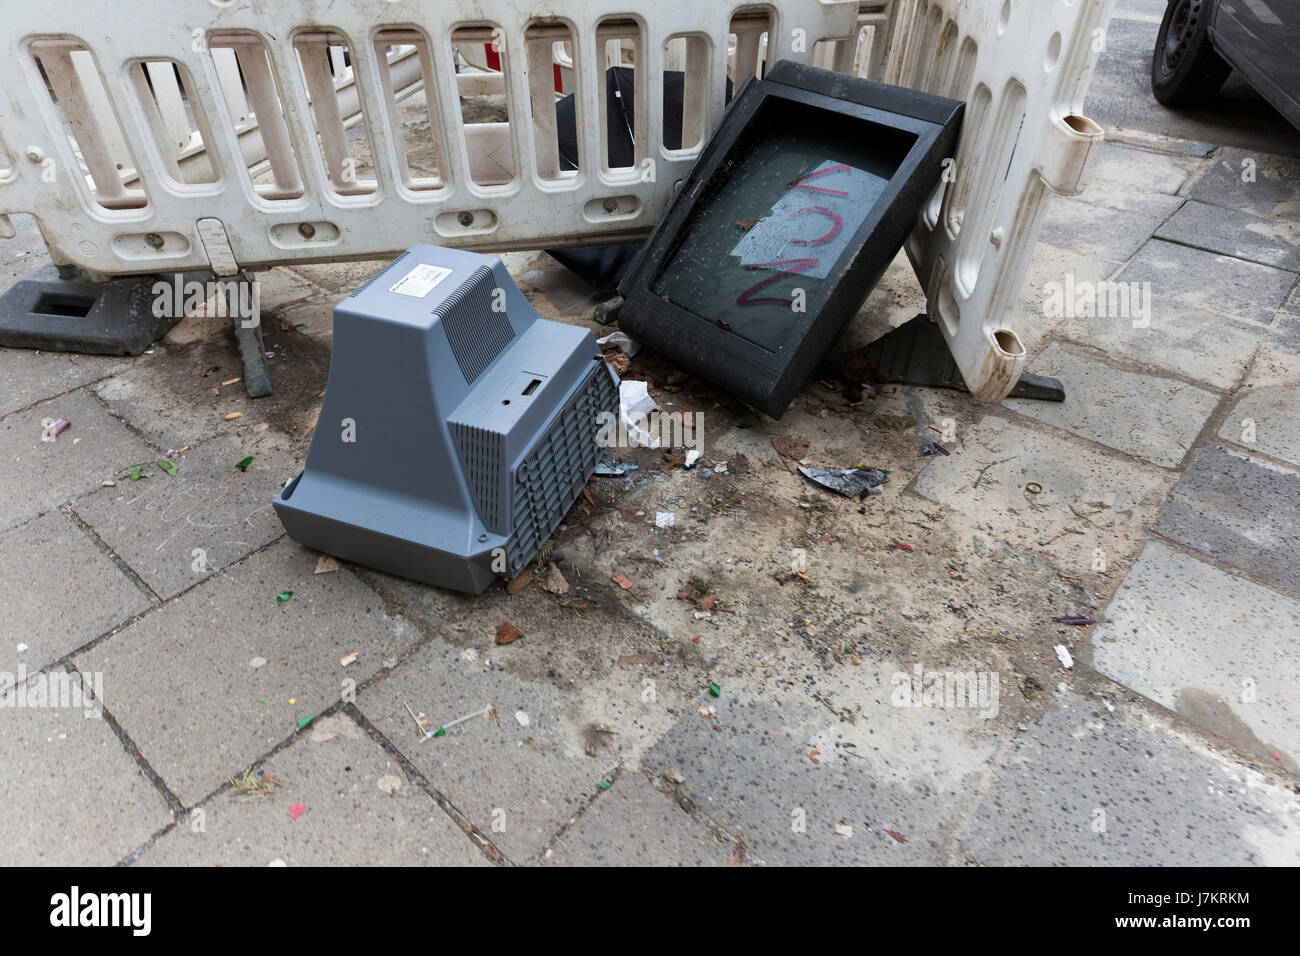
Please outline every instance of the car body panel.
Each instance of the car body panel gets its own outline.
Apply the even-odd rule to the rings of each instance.
[[[1210,29],[1211,41],[1217,53],[1246,79],[1248,83],[1300,130],[1300,0],[1220,0],[1215,5],[1214,16]]]

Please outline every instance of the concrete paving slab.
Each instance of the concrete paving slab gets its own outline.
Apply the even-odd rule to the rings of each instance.
[[[1155,231],[1161,228],[1172,211],[1155,212],[1146,210],[1118,209],[1076,199],[1053,197],[1040,236],[1040,241],[1112,261],[1123,262],[1132,257]],[[1160,197],[1177,208],[1179,200]]]
[[[1238,317],[1265,326],[1271,326],[1297,278],[1296,273],[1155,239],[1149,242],[1117,277],[1116,281],[1126,283],[1150,283],[1151,295],[1181,304],[1193,309]]]
[[[1056,246],[1044,241],[1036,246],[1011,324],[1030,355],[1036,355],[1044,346],[1045,341],[1065,320],[1064,310],[1049,312],[1047,307],[1050,297],[1062,295],[1067,282],[1100,283],[1123,268],[1121,262],[1108,260]]]
[[[0,348],[0,417],[35,403],[114,374],[129,366],[131,360],[112,357],[79,355],[67,353],[37,352],[31,350]]]
[[[566,715],[569,701],[552,680],[523,681],[502,670],[495,660],[509,649],[479,656],[435,640],[385,679],[365,689],[358,697],[358,708],[462,813],[517,864],[538,858],[556,832],[598,792],[597,785],[618,762],[607,755],[585,755]],[[498,721],[481,716],[452,729],[443,737],[420,741],[405,705],[425,714],[433,727],[493,705]],[[517,716],[524,713],[526,726]]]
[[[325,719],[321,726],[336,735],[325,741],[310,732],[267,761],[260,769],[281,782],[270,797],[240,797],[227,792],[215,796],[184,821],[160,838],[137,862],[146,866],[264,866],[277,859],[290,866],[484,866],[490,863],[446,812],[405,774],[398,763],[344,714]],[[305,804],[305,810],[296,820],[290,815],[291,804]],[[385,787],[398,786],[390,793],[380,787]]]
[[[151,480],[123,481],[78,501],[74,511],[161,597],[168,599],[285,533],[272,507],[273,496],[301,467],[293,457],[250,434],[241,439],[223,434],[174,459],[179,471],[172,477],[155,466]],[[245,472],[234,467],[245,457],[254,458]]]
[[[0,708],[0,830],[5,836],[5,861],[12,866],[112,866],[172,821],[166,801],[140,770],[111,728],[102,718],[88,718],[80,707]]]
[[[0,419],[0,446],[5,452],[0,458],[0,529],[6,529],[79,496],[98,490],[104,480],[111,480],[121,467],[155,458],[153,451],[84,390],[79,390]],[[52,442],[42,442],[42,420],[66,418],[72,425]]]
[[[669,796],[654,787],[642,773],[631,772],[620,775],[612,787],[584,810],[576,823],[556,840],[554,850],[544,861],[551,866],[726,866],[737,845],[734,840],[717,838],[705,821],[690,815]]]
[[[1153,194],[1175,197],[1203,168],[1204,162],[1191,157],[1109,143],[1105,142],[1090,173],[1082,199],[1125,209],[1131,201],[1141,202]],[[1176,205],[1164,207],[1171,212]]]
[[[419,635],[413,626],[384,612],[379,599],[347,570],[315,576],[316,554],[284,541],[207,581],[77,658],[81,669],[103,671],[107,706],[165,782],[190,807],[294,733],[297,719],[319,713],[381,668],[385,659],[397,659]],[[355,651],[359,660],[344,669],[338,659]],[[288,601],[277,601],[278,592],[293,591]]]
[[[1280,586],[1300,592],[1300,565],[1296,563],[1297,545],[1300,540],[1300,473],[1292,472],[1215,447],[1199,447],[1162,508],[1154,529],[1163,535]]]
[[[896,706],[895,673],[910,681],[907,665],[867,659],[845,679],[833,671],[817,679],[815,692],[854,717],[853,723],[840,719],[806,687],[724,686],[717,700],[702,694],[696,704],[716,707],[716,714],[706,719],[688,712],[647,755],[644,765],[656,773],[681,776],[680,792],[714,822],[744,837],[750,857],[774,865],[936,864],[944,861],[947,845],[991,765],[998,741],[977,709]]]
[[[285,268],[276,268],[255,273],[254,278],[259,284],[259,302],[262,309],[267,311],[278,310],[292,303],[319,293],[319,289],[299,276]]]
[[[163,449],[177,449],[196,444],[237,426],[224,422],[224,415],[233,412],[247,413],[251,410],[242,382],[221,388],[222,381],[242,376],[242,369],[223,337],[210,362],[203,348],[193,351],[174,349],[168,354],[160,348],[152,361],[141,363],[94,386],[95,392],[114,412]],[[221,366],[205,377],[201,372],[212,365]],[[220,396],[211,395],[210,388],[219,388]]]
[[[0,292],[8,290],[15,281],[50,263],[49,256],[34,217],[29,214],[14,213],[9,216],[15,232],[14,238],[0,241]]]
[[[333,314],[334,302],[323,298],[319,298],[296,303],[278,311],[278,316],[283,323],[302,334],[326,341],[332,341],[333,327]]]
[[[1288,221],[1262,218],[1244,212],[1190,199],[1155,232],[1158,238],[1237,258],[1294,272],[1300,271],[1300,228]]]
[[[1258,326],[1235,321],[1223,315],[1195,310],[1168,299],[1152,296],[1149,323],[1145,328],[1135,328],[1131,317],[1070,318],[1059,327],[1061,335],[1071,341],[1090,346],[1111,355],[1163,369],[1223,390],[1231,389],[1241,382],[1262,340],[1268,333]]]
[[[358,286],[384,269],[396,256],[391,256],[382,259],[346,262],[335,262],[308,264],[296,264],[286,270],[291,274],[295,273],[308,279],[320,287],[336,293],[350,293]]]
[[[957,431],[959,442],[950,446],[950,456],[932,458],[910,487],[915,493],[979,520],[982,527],[1019,549],[1045,557],[1054,566],[1080,578],[1096,575],[1097,551],[1101,549],[1102,571],[1125,566],[1137,556],[1144,529],[1150,526],[1174,478],[1165,471],[1134,461],[1122,461],[1055,432],[1046,433],[1014,420],[988,416]]]
[[[1294,222],[1300,214],[1300,159],[1280,156],[1264,151],[1229,148],[1223,150],[1187,192],[1191,199],[1229,209],[1235,209],[1258,217]],[[1300,141],[1300,134],[1292,130],[1293,135]],[[1290,156],[1300,156],[1294,152]]]
[[[1219,432],[1219,437],[1300,467],[1300,386],[1262,385],[1244,394],[1228,413]]]
[[[52,512],[0,535],[0,594],[4,594],[4,612],[0,624],[0,671],[13,673],[20,663],[32,673],[50,664],[150,607],[150,598],[127,577],[71,519],[61,512]]]
[[[1181,461],[1218,403],[1218,396],[1185,383],[1148,374],[1123,371],[1052,345],[1033,362],[1036,373],[1058,378],[1065,384],[1066,400],[1062,403],[1009,399],[1002,404],[1019,413],[1096,442],[1165,467],[1174,467]]]
[[[1268,762],[1296,773],[1300,751],[1300,702],[1294,690],[1300,685],[1300,601],[1226,572],[1156,541],[1149,543],[1108,606],[1105,620],[1092,634],[1092,666],[1113,679]]]
[[[1295,865],[1300,848],[1300,805],[1280,780],[1240,765],[1164,721],[1134,711],[1128,703],[1109,708],[1100,700],[1069,692],[1059,706],[1022,736],[990,792],[979,805],[961,842],[966,853],[981,865],[1130,866],[1196,866]]]

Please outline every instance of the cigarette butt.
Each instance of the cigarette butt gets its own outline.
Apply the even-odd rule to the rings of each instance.
[[[224,418],[227,421],[232,421],[238,419],[242,417],[242,412],[230,412],[225,415]]]
[[[228,386],[237,383],[241,380],[238,376],[221,382],[221,386]]]
[[[344,656],[339,659],[341,666],[345,667],[355,662],[358,658],[358,652],[353,652]]]

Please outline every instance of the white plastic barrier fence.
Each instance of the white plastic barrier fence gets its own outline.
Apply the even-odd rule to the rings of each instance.
[[[727,79],[736,85],[784,57],[966,99],[970,104],[952,181],[940,190],[907,248],[972,391],[987,401],[1005,396],[1023,363],[1023,349],[1005,324],[1035,244],[1048,190],[1075,192],[1100,130],[1078,114],[1112,0],[783,0],[778,4],[704,4],[671,0],[558,0],[541,16],[532,0],[361,0],[258,2],[248,0],[61,0],[54,4],[9,4],[0,70],[0,238],[13,235],[8,213],[32,213],[55,261],[102,277],[209,268],[220,276],[287,263],[382,257],[422,240],[468,248],[499,250],[638,240],[646,236],[722,114]],[[614,64],[634,67],[635,158],[630,166],[609,165],[605,71]],[[682,148],[663,146],[662,76],[667,68],[685,72]],[[555,101],[568,90],[576,93],[578,169],[559,157]],[[425,98],[417,123],[402,101],[418,92]],[[474,98],[497,95],[491,110]]]
[[[967,108],[952,177],[937,190],[905,248],[927,296],[928,312],[940,325],[970,391],[982,401],[999,401],[1007,395],[1023,371],[1026,351],[1010,325],[1051,193],[1079,194],[1091,162],[1102,141],[1101,127],[1081,114],[1085,93],[1103,44],[1114,0],[932,0],[918,3],[901,39],[906,49],[891,62],[886,81],[967,101]]]

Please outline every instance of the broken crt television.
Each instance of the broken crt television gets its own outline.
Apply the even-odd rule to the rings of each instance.
[[[953,155],[964,103],[781,60],[762,80],[751,79],[741,90],[620,284],[619,326],[677,364],[773,417],[779,417],[814,371],[835,336],[858,310],[905,240],[943,177],[944,161]]]
[[[335,307],[332,357],[325,396],[304,468],[275,498],[274,506],[291,539],[307,547],[405,578],[479,594],[496,578],[518,574],[552,534],[594,472],[600,424],[618,413],[618,383],[589,330],[540,319],[498,258],[418,243]]]

